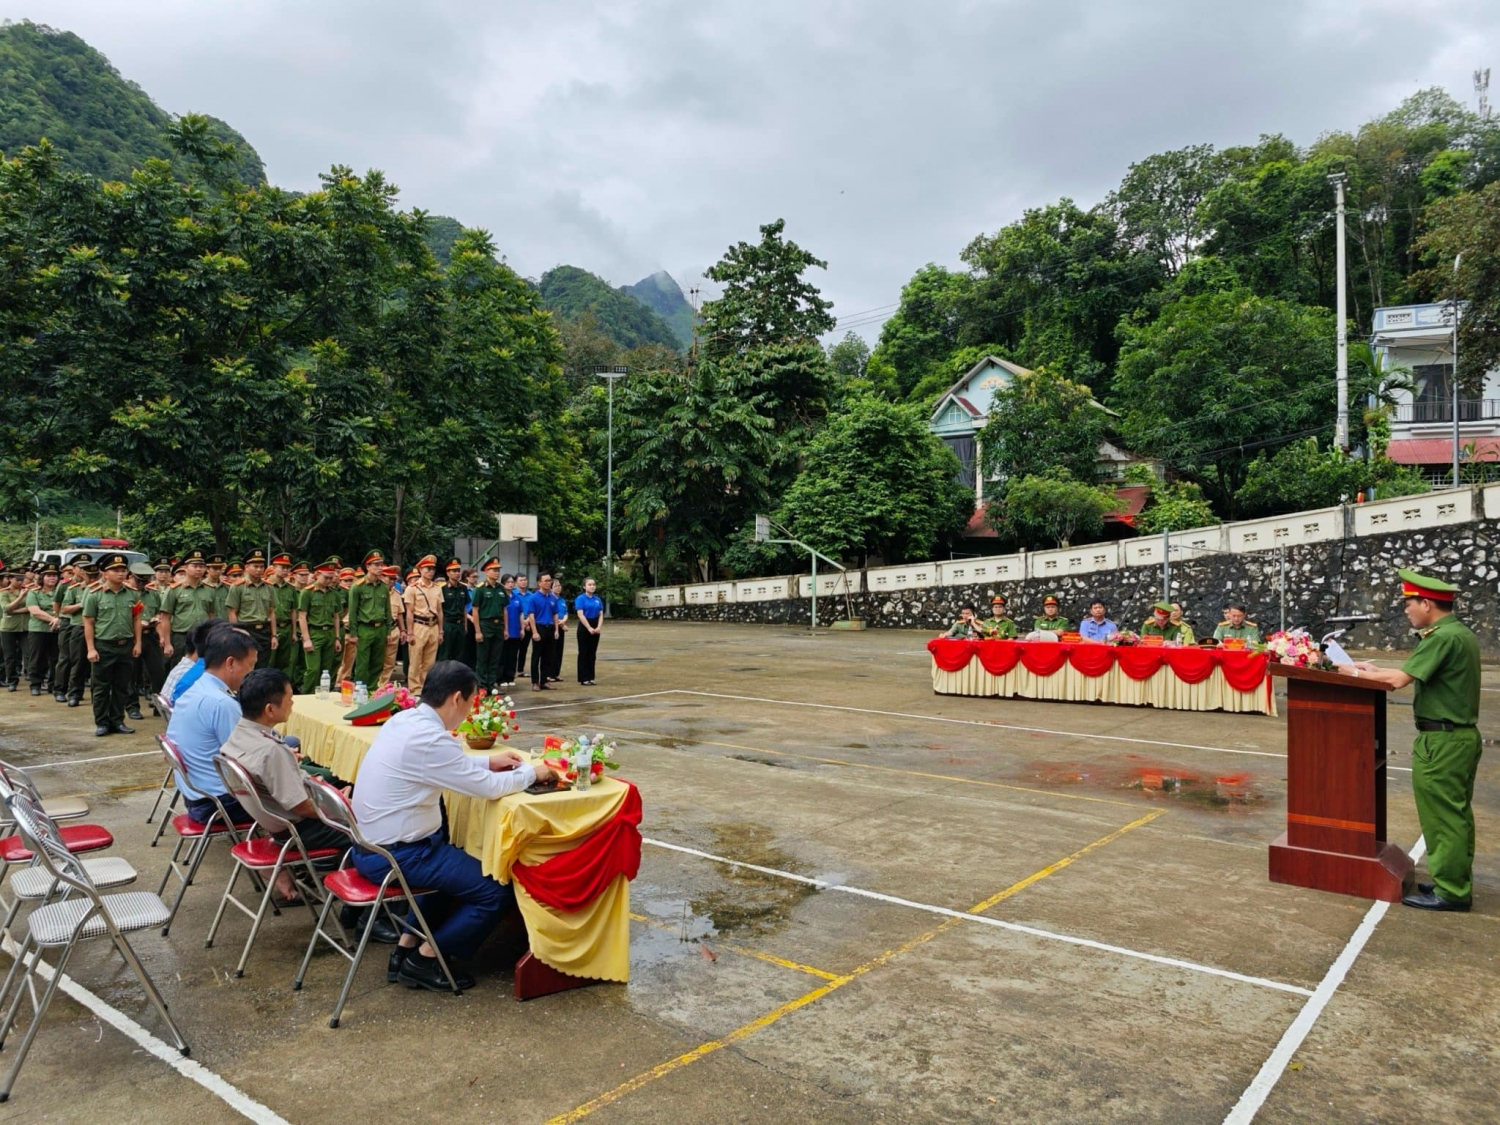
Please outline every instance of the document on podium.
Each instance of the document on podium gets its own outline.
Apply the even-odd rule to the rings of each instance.
[[[1354,661],[1337,641],[1331,639],[1324,642],[1323,647],[1324,655],[1328,661],[1335,665],[1352,665]]]

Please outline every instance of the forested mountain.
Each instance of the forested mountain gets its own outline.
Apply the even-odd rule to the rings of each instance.
[[[171,115],[156,105],[140,87],[121,76],[108,59],[74,34],[25,21],[0,25],[0,151],[12,156],[46,136],[71,168],[111,180],[124,180],[148,158],[162,158],[183,167],[166,142]],[[238,151],[234,170],[239,180],[252,185],[266,182],[263,163],[249,142],[223,121],[208,118],[215,138],[234,144]]]
[[[578,267],[563,265],[550,270],[542,276],[539,285],[543,306],[563,320],[575,322],[590,317],[598,330],[624,348],[635,348],[651,343],[677,349],[679,341],[671,326],[652,310],[630,295],[624,287],[617,289],[595,275]]]
[[[463,223],[456,219],[448,216],[428,214],[426,218],[427,222],[424,238],[428,247],[444,270],[449,267],[453,245],[464,231]]]
[[[692,344],[695,316],[691,305],[676,282],[666,271],[658,271],[633,285],[625,287],[625,292],[657,313],[672,329],[681,347],[685,349]]]

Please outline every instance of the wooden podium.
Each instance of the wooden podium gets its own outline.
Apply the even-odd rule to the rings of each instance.
[[[1287,679],[1287,830],[1269,846],[1269,874],[1271,881],[1399,903],[1414,866],[1406,852],[1386,840],[1386,688],[1368,680],[1272,662],[1267,673]]]

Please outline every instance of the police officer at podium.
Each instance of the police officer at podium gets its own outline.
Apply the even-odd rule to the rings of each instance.
[[[1366,661],[1338,667],[1340,672],[1395,688],[1414,685],[1413,712],[1418,733],[1413,747],[1412,770],[1413,791],[1433,883],[1417,884],[1417,893],[1403,897],[1404,905],[1425,910],[1468,912],[1471,908],[1475,826],[1472,801],[1482,742],[1477,727],[1480,690],[1480,652],[1475,634],[1453,614],[1456,586],[1411,570],[1400,569],[1405,614],[1420,638],[1414,651],[1400,669],[1380,668]]]

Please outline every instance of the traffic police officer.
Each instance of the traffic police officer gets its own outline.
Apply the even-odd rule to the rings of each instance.
[[[435,580],[437,558],[429,554],[419,560],[417,566],[418,575],[407,587],[402,596],[408,636],[408,657],[407,686],[414,695],[420,695],[427,671],[436,660],[443,633],[443,595]]]
[[[113,733],[132,734],[134,730],[124,724],[125,709],[131,696],[134,660],[140,655],[142,631],[140,595],[125,585],[130,563],[122,553],[106,554],[100,562],[104,577],[104,588],[89,591],[83,603],[83,625],[87,647],[87,658],[93,667],[91,690],[97,738]]]
[[[275,607],[275,590],[264,581],[266,557],[263,551],[256,549],[247,554],[244,561],[245,580],[229,589],[225,605],[229,621],[241,625],[255,640],[258,651],[258,666],[268,665],[277,646]]]
[[[1403,897],[1404,905],[1427,910],[1468,912],[1471,908],[1475,825],[1471,800],[1483,744],[1477,728],[1480,693],[1480,654],[1476,635],[1452,613],[1456,587],[1444,581],[1401,568],[1403,611],[1420,638],[1415,650],[1400,669],[1384,669],[1364,661],[1338,667],[1341,673],[1371,679],[1392,689],[1414,684],[1413,711],[1417,732],[1412,759],[1413,792],[1433,883],[1418,885],[1416,893]]]
[[[378,678],[384,661],[387,638],[394,624],[391,611],[390,589],[383,580],[384,556],[379,550],[371,550],[363,559],[365,574],[349,587],[347,599],[347,632],[355,637],[356,645],[349,676],[356,682],[363,682],[372,693],[378,686]]]

